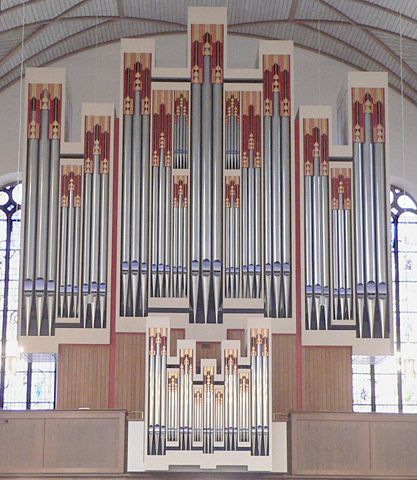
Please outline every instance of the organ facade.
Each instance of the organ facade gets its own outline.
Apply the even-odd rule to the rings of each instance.
[[[65,142],[65,73],[59,68],[26,69],[26,115],[24,235],[21,262],[20,342],[27,354],[56,353],[61,344],[112,344],[117,333],[146,333],[146,388],[144,449],[145,463],[149,469],[167,468],[206,453],[213,465],[248,465],[250,469],[271,470],[274,445],[272,430],[272,377],[271,348],[275,334],[296,335],[299,346],[351,346],[353,354],[378,355],[391,353],[391,307],[389,247],[387,124],[387,75],[380,73],[351,73],[347,87],[349,133],[347,146],[333,144],[331,109],[319,106],[295,108],[293,46],[289,41],[259,41],[259,68],[238,70],[227,67],[227,11],[222,8],[189,8],[187,68],[158,68],[155,61],[155,45],[152,39],[121,40],[120,71],[120,102],[117,115],[112,104],[85,104],[82,111],[80,144]],[[197,358],[198,341],[220,343],[218,358]],[[241,341],[227,339],[227,329],[244,330]],[[185,338],[175,339],[172,330],[183,330]]]

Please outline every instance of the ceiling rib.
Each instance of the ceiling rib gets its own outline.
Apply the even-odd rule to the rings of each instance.
[[[403,39],[407,41],[407,61],[403,61],[405,77],[406,96],[417,106],[417,62],[412,61],[413,57],[417,58],[417,37],[414,33],[413,25],[417,25],[417,9],[408,8],[408,0],[392,0],[391,4],[374,0],[307,0],[270,1],[258,0],[245,1],[237,0],[210,1],[206,4],[225,4],[229,11],[229,17],[239,20],[229,25],[231,33],[259,38],[281,38],[279,24],[292,25],[291,30],[285,29],[299,46],[317,52],[317,48],[312,48],[311,31],[317,32],[317,21],[322,25],[320,32],[326,40],[325,50],[322,54],[361,69],[380,69],[388,71],[392,87],[397,89],[400,81],[398,46],[394,36],[399,34],[399,16],[402,11],[408,12],[402,15],[405,24]],[[60,48],[51,51],[51,55],[45,55],[45,51],[55,45],[71,44],[65,50],[67,56],[90,48],[89,32],[97,26],[85,27],[85,22],[98,17],[101,23],[96,28],[101,29],[113,23],[117,24],[117,29],[105,30],[100,45],[117,41],[117,35],[130,35],[137,31],[145,36],[153,36],[166,33],[185,32],[182,9],[189,4],[205,4],[205,0],[141,0],[137,5],[140,10],[129,11],[130,3],[124,0],[67,0],[60,3],[58,9],[66,9],[57,15],[55,7],[51,20],[50,0],[22,0],[29,13],[26,25],[32,27],[24,43],[30,46],[30,57],[26,60],[27,64],[42,65],[55,62],[64,50]],[[22,27],[18,25],[23,3],[19,2],[0,11],[0,20],[2,24],[1,38],[4,46],[0,58],[0,91],[15,81],[16,72],[20,65],[21,47],[15,39]],[[364,37],[363,45],[357,41],[353,45],[349,44],[350,29],[356,29]],[[75,22],[74,26],[66,25],[66,38],[57,34],[66,22]],[[138,29],[135,22],[147,24],[143,29]],[[277,30],[266,26],[276,24]],[[134,12],[142,17],[130,16]],[[345,56],[345,50],[352,53]],[[260,26],[265,25],[265,32]],[[123,22],[134,22],[127,25]]]

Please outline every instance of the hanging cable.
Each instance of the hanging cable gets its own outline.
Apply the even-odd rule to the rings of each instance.
[[[98,12],[96,12],[95,33],[95,59],[94,80],[94,102],[97,102],[97,87],[98,59]]]
[[[317,24],[318,40],[317,38],[318,46],[318,57],[319,55],[318,62],[318,104],[321,105],[321,32],[320,19],[319,17]]]
[[[21,148],[22,146],[22,128],[23,106],[22,104],[23,100],[23,82],[24,60],[24,49],[25,27],[25,12],[26,0],[22,0],[22,25],[21,48],[20,76],[19,95],[19,116],[18,139],[17,169],[16,182],[18,184],[20,177]]]

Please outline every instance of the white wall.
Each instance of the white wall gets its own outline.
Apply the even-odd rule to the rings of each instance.
[[[69,133],[69,140],[80,141],[80,121],[81,103],[86,102],[114,102],[117,109],[119,104],[119,42],[71,56],[55,63],[53,66],[65,67],[67,72],[67,82],[72,112]],[[333,117],[336,121],[337,99],[341,89],[345,87],[348,73],[353,68],[344,64],[296,47],[295,52],[295,92],[296,106],[304,104],[312,105],[317,104],[332,105]],[[399,95],[391,90],[389,100],[390,153],[392,182],[404,187],[417,198],[417,108],[404,99],[404,163],[402,159],[401,100]],[[20,85],[17,83],[0,93],[0,184],[16,177],[16,173],[23,166],[18,164],[19,98]],[[187,42],[185,35],[164,35],[156,37],[156,66],[185,66]],[[228,46],[229,68],[254,68],[258,60],[258,40],[239,36],[230,36]],[[337,128],[333,128],[334,135],[336,139]]]

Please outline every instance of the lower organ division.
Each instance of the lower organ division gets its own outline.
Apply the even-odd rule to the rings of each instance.
[[[222,350],[222,373],[218,375],[215,360],[201,359],[200,373],[196,371],[196,344],[192,341],[182,340],[178,342],[178,357],[168,357],[168,341],[169,329],[152,327],[148,331],[148,395],[147,424],[147,455],[165,455],[168,450],[199,450],[207,454],[220,450],[230,451],[247,450],[253,456],[269,456],[270,402],[269,387],[270,383],[269,364],[270,355],[269,330],[261,328],[250,328],[250,358],[241,358],[234,342],[224,342]]]

